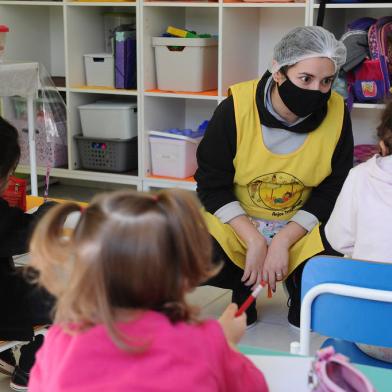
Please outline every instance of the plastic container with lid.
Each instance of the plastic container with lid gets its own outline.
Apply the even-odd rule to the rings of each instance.
[[[137,104],[133,102],[119,101],[107,101],[103,100],[90,104],[78,106],[80,114],[83,136],[87,137],[104,138],[131,139],[137,135]]]
[[[0,62],[2,62],[2,58],[4,54],[5,50],[6,39],[6,35],[9,31],[9,30],[8,26],[4,25],[0,25]]]
[[[164,176],[183,179],[194,175],[197,167],[196,151],[205,131],[200,127],[195,131],[188,129],[181,129],[175,128],[162,131],[149,131],[149,139],[151,150],[152,175]]]

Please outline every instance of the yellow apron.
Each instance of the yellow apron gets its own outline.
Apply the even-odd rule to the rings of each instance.
[[[344,113],[344,104],[341,96],[333,92],[328,102],[328,112],[321,125],[315,130],[308,134],[303,144],[296,150],[287,154],[274,154],[264,145],[259,115],[256,103],[256,90],[259,80],[254,80],[237,84],[231,87],[229,92],[233,95],[237,133],[237,152],[233,161],[235,172],[233,187],[236,197],[248,215],[265,220],[289,220],[300,210],[310,196],[312,189],[317,186],[332,172],[331,165],[331,160],[341,133]],[[246,253],[246,245],[237,235],[229,224],[224,224],[212,214],[203,211],[210,234],[217,240],[231,260],[240,267],[244,269]],[[312,231],[308,233],[290,248],[289,274],[302,262],[323,250],[318,224]]]

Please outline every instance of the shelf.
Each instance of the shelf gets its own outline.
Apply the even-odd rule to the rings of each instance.
[[[385,104],[380,104],[362,103],[354,103],[353,106],[354,109],[380,109],[380,110],[385,108]]]
[[[161,1],[157,2],[144,2],[143,5],[145,7],[178,7],[197,8],[215,8],[219,7],[219,3],[205,2],[193,2],[165,1]]]
[[[92,2],[86,1],[82,2],[78,2],[74,1],[76,2],[70,2],[64,3],[68,6],[74,7],[75,6],[87,7],[91,6],[96,7],[102,7],[100,6],[107,7],[136,7],[136,2],[128,2],[130,1],[122,2],[123,1],[115,2],[104,2],[96,1]]]
[[[129,174],[122,174],[106,172],[100,172],[81,170],[77,169],[75,170],[71,170],[63,168],[52,168],[50,172],[50,176],[53,177],[85,180],[89,181],[106,182],[120,184],[138,185],[139,187],[141,184],[141,180],[137,175]],[[30,167],[25,165],[19,165],[16,170],[17,173],[21,173],[26,174],[30,173]],[[46,175],[46,168],[42,167],[37,167],[37,174],[44,176]]]
[[[23,6],[21,5],[36,6],[63,6],[64,3],[61,1],[10,1],[2,0],[1,2],[0,0],[0,5],[16,5]]]
[[[155,175],[151,175],[146,177],[147,179],[160,180],[170,181],[174,181],[178,182],[179,181],[192,184],[196,183],[196,182],[193,176],[188,177],[183,179],[173,178],[175,177],[161,176]]]
[[[263,3],[259,2],[251,3],[238,2],[236,3],[223,3],[223,7],[226,8],[306,8],[306,3]]]
[[[71,92],[82,93],[106,94],[115,95],[122,95],[137,96],[138,94],[137,90],[116,89],[110,88],[101,87],[83,86],[74,86],[76,87],[72,87],[68,90]]]
[[[384,9],[392,8],[392,3],[341,3],[338,3],[334,4],[326,4],[326,8],[329,9],[372,9],[379,8],[379,9],[386,8]],[[314,8],[318,8],[321,6],[318,4],[314,4]]]
[[[81,170],[77,169],[75,170],[70,170],[70,176],[67,177],[73,179],[78,179],[91,181],[106,182],[120,184],[138,185],[139,187],[141,184],[141,180],[137,175],[127,174],[122,174],[106,172],[100,172]]]
[[[170,92],[157,89],[152,89],[150,90],[146,90],[144,94],[146,96],[160,97],[175,98],[183,98],[198,99],[211,100],[215,100],[219,99],[218,92],[217,90],[206,91],[202,92]]]
[[[51,171],[51,176],[58,177],[68,177],[69,171],[69,169],[63,168],[52,168]],[[15,172],[25,174],[29,174],[30,172],[30,166],[28,165],[18,165],[15,171]],[[46,168],[37,166],[37,174],[45,176],[46,174]]]
[[[196,183],[192,177],[185,179],[175,179],[166,177],[156,176],[148,176],[143,179],[143,189],[147,190],[152,187],[161,188],[167,188],[171,187],[196,191]]]

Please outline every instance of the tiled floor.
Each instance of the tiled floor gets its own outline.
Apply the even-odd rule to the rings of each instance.
[[[247,330],[240,343],[246,345],[262,347],[282,351],[289,351],[291,341],[299,340],[299,333],[287,324],[287,297],[280,285],[275,295],[269,300],[263,292],[257,302],[257,307],[259,315],[259,322],[253,327]],[[202,315],[204,317],[218,318],[225,308],[230,303],[231,295],[231,291],[216,288],[208,286],[198,288],[188,296],[189,302],[201,307]],[[70,190],[76,200],[89,200],[96,193],[103,189],[90,189],[73,188],[69,186],[53,185],[50,192],[51,197],[70,198]],[[314,333],[311,340],[311,349],[313,353],[320,345],[324,338]],[[0,375],[0,392],[8,392],[12,390],[9,387],[9,378]]]

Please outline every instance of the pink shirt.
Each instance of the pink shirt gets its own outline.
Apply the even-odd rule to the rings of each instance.
[[[223,391],[264,392],[268,391],[263,375],[245,356],[232,350],[228,345],[218,321],[207,321],[198,325],[189,324],[182,322],[173,324],[163,315],[156,312],[148,311],[140,318],[131,322],[121,324],[121,329],[126,335],[139,341],[150,339],[150,347],[142,354],[128,353],[115,347],[104,326],[99,325],[76,335],[70,335],[56,325],[48,331],[44,344],[37,354],[36,362],[30,375],[29,392],[80,392],[104,391],[117,392],[121,391],[152,392],[177,391],[192,392]]]

